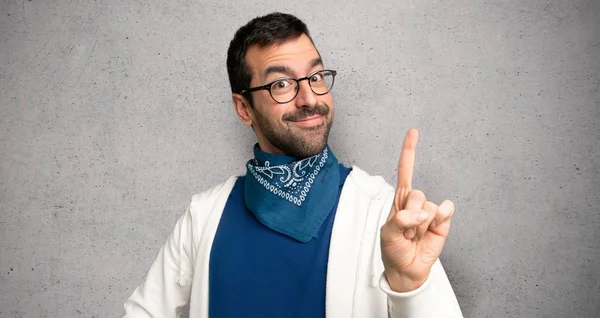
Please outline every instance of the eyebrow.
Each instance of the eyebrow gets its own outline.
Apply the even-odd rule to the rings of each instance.
[[[285,66],[273,65],[274,66],[267,67],[264,72],[264,77],[266,77],[273,73],[279,73],[284,74],[290,76],[293,72],[289,67]],[[321,57],[317,57],[310,62],[310,67],[308,68],[313,68],[320,65],[324,65],[323,64]]]

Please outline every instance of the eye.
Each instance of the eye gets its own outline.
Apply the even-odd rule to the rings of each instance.
[[[310,81],[313,82],[319,82],[323,80],[323,76],[322,72],[318,72],[320,73],[316,73],[311,76]]]
[[[278,81],[273,84],[273,88],[277,89],[281,89],[285,88],[289,85],[288,81],[282,80],[280,81]]]
[[[271,91],[274,93],[284,93],[290,90],[294,87],[295,82],[293,80],[287,79],[282,79],[275,81],[271,86]]]

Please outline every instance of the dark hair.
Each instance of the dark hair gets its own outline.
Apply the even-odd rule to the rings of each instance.
[[[248,88],[252,77],[252,73],[245,59],[248,48],[253,45],[257,45],[263,47],[279,44],[298,38],[303,34],[306,34],[312,42],[307,26],[299,19],[292,15],[278,12],[274,12],[264,16],[254,18],[245,25],[238,29],[230,43],[227,55],[227,69],[232,92],[237,93]],[[252,101],[249,94],[245,96],[252,106]]]

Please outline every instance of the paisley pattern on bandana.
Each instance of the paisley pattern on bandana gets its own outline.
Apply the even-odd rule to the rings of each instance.
[[[254,215],[259,222],[273,230],[302,242],[307,242],[316,237],[319,229],[337,202],[339,188],[340,174],[339,164],[336,157],[327,145],[322,152],[307,158],[297,158],[289,156],[262,152],[256,143],[254,150],[254,159],[249,160],[246,165],[246,170],[244,192],[244,199],[247,207]]]
[[[270,164],[267,160],[264,167],[258,166],[257,160],[250,161],[247,165],[249,171],[259,184],[272,193],[300,207],[308,195],[317,176],[322,169],[329,157],[327,146],[321,153],[311,157],[285,165],[270,166]]]

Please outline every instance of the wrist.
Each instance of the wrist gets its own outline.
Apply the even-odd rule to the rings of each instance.
[[[388,283],[392,291],[396,292],[401,293],[409,292],[417,289],[422,286],[427,279],[427,275],[422,279],[411,278],[406,275],[393,271],[389,271],[385,270],[384,273]]]

